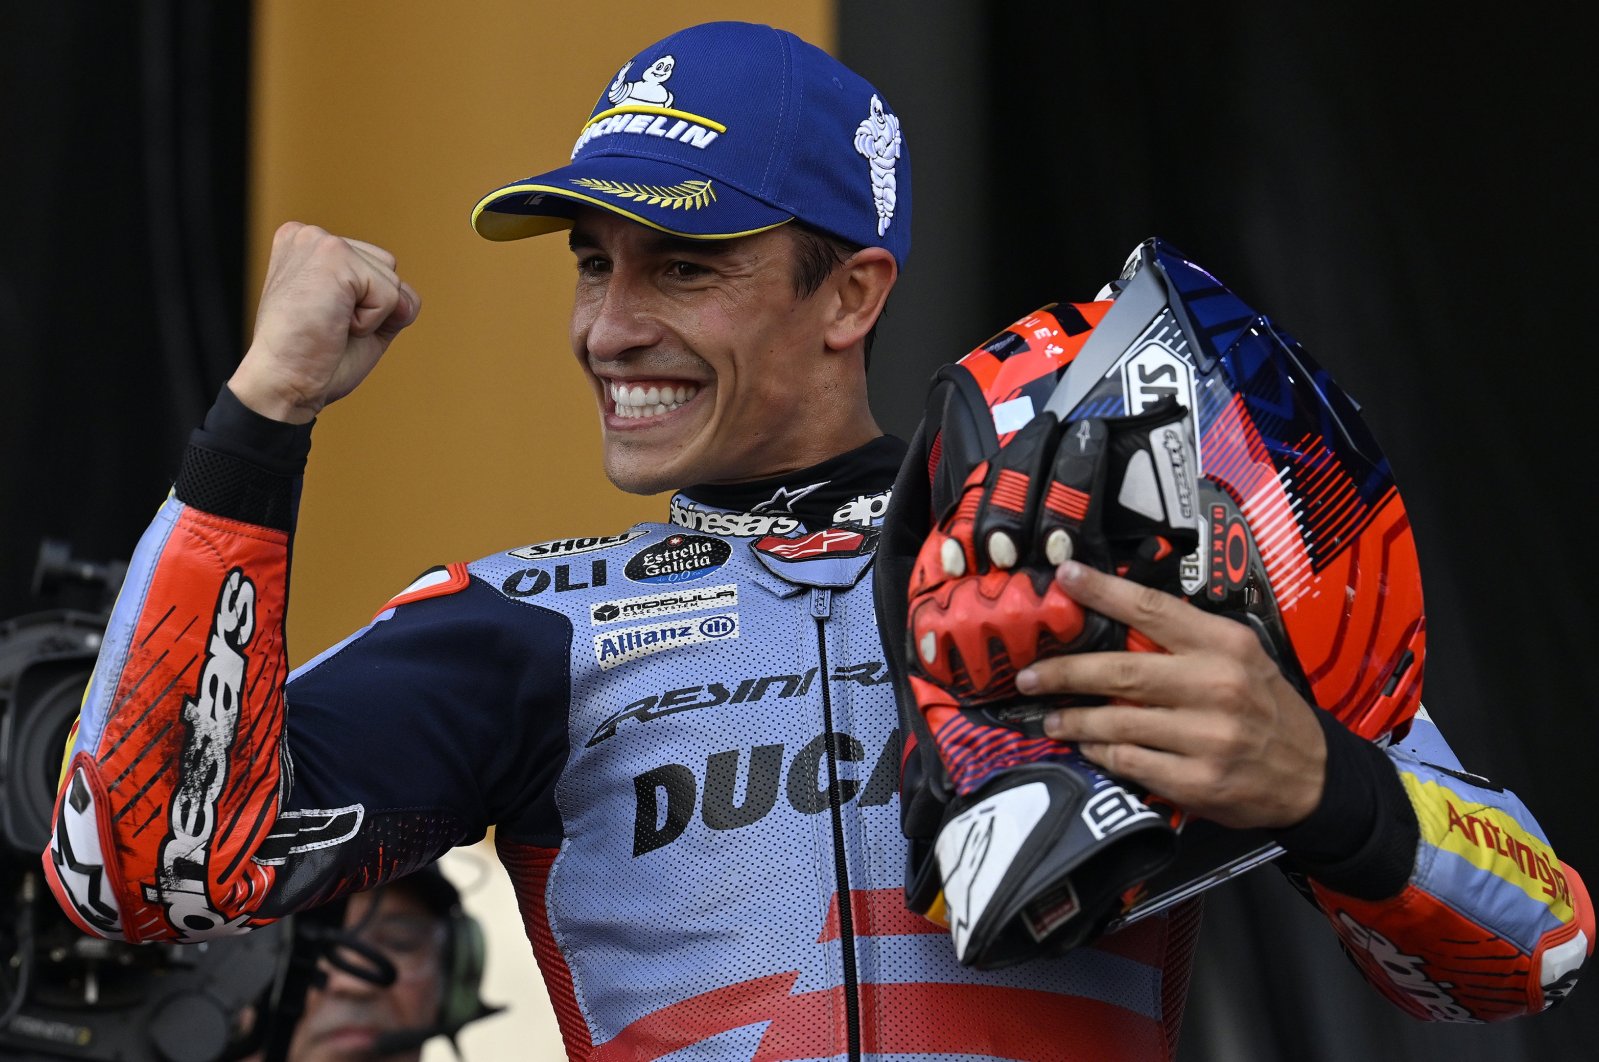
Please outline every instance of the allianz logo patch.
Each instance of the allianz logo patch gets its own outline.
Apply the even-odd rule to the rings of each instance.
[[[685,646],[713,641],[736,639],[739,633],[738,613],[725,613],[699,618],[650,624],[618,630],[595,636],[593,640],[596,661],[604,671],[652,654]]]
[[[591,625],[600,625],[703,610],[736,608],[738,601],[736,583],[689,590],[652,594],[613,600],[590,605]]]

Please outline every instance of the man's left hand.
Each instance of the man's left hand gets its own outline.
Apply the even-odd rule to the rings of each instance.
[[[1088,652],[1041,659],[1019,673],[1015,684],[1025,695],[1090,694],[1111,699],[1103,706],[1059,709],[1044,718],[1047,735],[1076,744],[1084,755],[1110,772],[1201,816],[1228,827],[1286,827],[1302,821],[1319,804],[1325,779],[1326,743],[1312,708],[1291,686],[1250,629],[1237,621],[1201,611],[1180,598],[1069,561],[1058,569],[1056,578],[1072,599],[1141,633],[1167,652]]]

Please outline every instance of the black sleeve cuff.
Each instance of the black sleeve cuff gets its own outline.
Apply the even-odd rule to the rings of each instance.
[[[1412,872],[1419,835],[1416,815],[1395,768],[1382,749],[1345,729],[1329,711],[1315,710],[1327,740],[1327,772],[1321,803],[1302,823],[1274,832],[1274,839],[1284,848],[1290,869],[1303,873],[1325,888],[1367,901],[1385,899],[1403,890]]]
[[[249,409],[224,385],[200,428],[193,431],[173,490],[179,500],[205,512],[287,532],[292,530],[294,505],[299,480],[309,453],[312,424],[294,425],[272,420]]]

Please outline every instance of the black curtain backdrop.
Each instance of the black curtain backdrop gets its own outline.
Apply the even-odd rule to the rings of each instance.
[[[241,342],[245,144],[249,5],[201,0],[140,0],[136,3],[8,3],[0,6],[0,201],[5,207],[5,233],[0,245],[0,620],[50,605],[94,606],[92,587],[64,584],[41,600],[31,593],[36,557],[42,539],[63,541],[79,558],[100,563],[125,558],[173,477],[183,441],[236,361]]]
[[[1415,525],[1430,624],[1425,702],[1467,765],[1514,789],[1536,812],[1560,854],[1599,887],[1599,850],[1589,818],[1599,664],[1591,605],[1599,586],[1586,546],[1592,503],[1589,296],[1594,194],[1592,55],[1575,26],[1513,9],[1243,3],[1044,6],[1019,0],[846,3],[842,7],[842,55],[878,85],[902,118],[915,170],[914,248],[874,359],[874,398],[885,428],[909,432],[932,369],[1048,300],[1090,300],[1141,238],[1163,235],[1292,332],[1361,403],[1396,472]],[[1587,982],[1555,1013],[1489,1028],[1414,1023],[1367,988],[1343,957],[1323,920],[1268,869],[1211,894],[1180,1057],[1185,1060],[1490,1060],[1599,1058],[1599,987]]]

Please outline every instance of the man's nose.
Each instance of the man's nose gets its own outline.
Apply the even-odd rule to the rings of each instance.
[[[649,284],[641,279],[629,277],[619,271],[608,280],[603,290],[593,296],[584,341],[588,355],[595,360],[612,361],[633,351],[649,349],[661,340],[661,327],[654,310]]]

